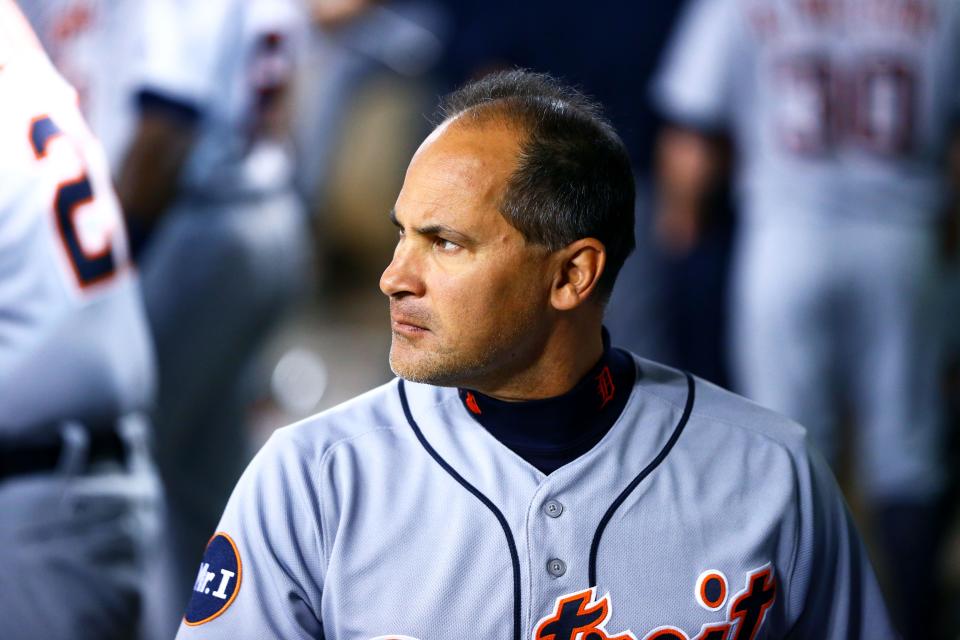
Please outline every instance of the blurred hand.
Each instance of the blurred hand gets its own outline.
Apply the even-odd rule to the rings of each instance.
[[[659,245],[669,254],[676,257],[681,257],[690,253],[696,246],[699,240],[701,229],[700,217],[697,211],[691,208],[674,206],[669,208],[663,208],[657,214],[655,222],[655,232]]]
[[[666,252],[678,257],[688,254],[699,241],[702,224],[703,206],[707,193],[712,189],[720,168],[719,154],[716,143],[706,135],[690,129],[672,127],[663,131],[659,137],[657,151],[658,193],[659,206],[655,224],[657,239]]]
[[[315,25],[327,30],[334,30],[353,20],[376,4],[376,0],[311,0],[310,5],[312,18]]]

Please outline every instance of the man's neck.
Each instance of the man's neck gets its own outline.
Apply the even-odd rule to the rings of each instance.
[[[474,385],[466,385],[490,397],[509,402],[515,402],[555,397],[569,392],[601,358],[604,350],[600,319],[587,323],[562,322],[558,324],[547,339],[535,361],[505,379],[481,381]]]
[[[458,393],[465,410],[497,440],[546,475],[575,460],[599,443],[620,417],[633,389],[637,370],[632,358],[628,353],[610,347],[608,335],[604,332],[604,352],[600,359],[570,391],[556,397],[522,402],[508,402],[495,399],[474,390],[459,388]]]

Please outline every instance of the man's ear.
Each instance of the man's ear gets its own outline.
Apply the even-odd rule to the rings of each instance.
[[[582,238],[556,252],[556,266],[551,291],[551,303],[554,308],[561,311],[571,310],[579,306],[591,296],[597,286],[606,264],[606,251],[604,245],[596,238]]]

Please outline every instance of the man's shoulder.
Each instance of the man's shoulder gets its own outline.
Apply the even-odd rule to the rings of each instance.
[[[321,455],[341,443],[393,433],[405,427],[406,423],[398,391],[398,378],[386,383],[328,409],[277,430],[273,439]]]
[[[805,428],[783,415],[712,383],[697,379],[697,389],[699,397],[693,413],[698,419],[707,423],[723,424],[792,450],[804,449],[806,445],[806,432]]]
[[[380,478],[403,472],[404,466],[398,462],[409,462],[413,454],[424,451],[405,414],[401,383],[398,378],[317,414],[276,430],[260,450],[247,471],[254,484],[276,481],[283,483],[290,491],[295,485],[303,488],[315,485],[320,477],[328,473],[340,473],[354,481],[373,476]],[[433,406],[436,400],[451,395],[447,389],[408,383],[407,388],[410,405],[420,408]],[[420,395],[415,398],[410,387],[416,387]]]
[[[814,480],[811,470],[816,457],[808,446],[805,429],[789,419],[702,379],[686,375],[679,371],[644,361],[639,361],[643,374],[638,382],[635,393],[642,394],[634,406],[646,406],[648,411],[640,413],[633,437],[642,438],[657,423],[652,420],[644,422],[643,416],[666,415],[668,430],[659,432],[665,443],[663,463],[685,479],[691,498],[705,514],[712,514],[719,518],[730,518],[732,514],[750,515],[760,504],[763,512],[787,522],[793,517],[798,495],[808,493]],[[661,402],[660,412],[651,411],[651,404]]]
[[[737,433],[739,440],[771,445],[797,454],[806,450],[806,429],[788,418],[701,378],[691,376],[693,397],[685,430],[687,439],[691,436],[721,440],[724,434]],[[637,357],[638,375],[636,387],[639,392],[671,404],[680,409],[685,409],[690,391],[686,373],[673,368]]]
[[[319,461],[338,449],[346,447],[356,450],[366,459],[375,460],[395,454],[401,442],[416,442],[416,437],[407,418],[404,403],[418,411],[428,410],[456,398],[456,391],[451,389],[395,379],[335,406],[300,421],[278,429],[272,436],[269,448],[276,454],[284,457],[291,454],[302,460]]]

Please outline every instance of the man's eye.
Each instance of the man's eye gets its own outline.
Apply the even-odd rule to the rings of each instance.
[[[440,250],[446,252],[452,252],[457,250],[461,248],[461,246],[449,240],[441,238],[436,238],[434,242],[436,247]]]

